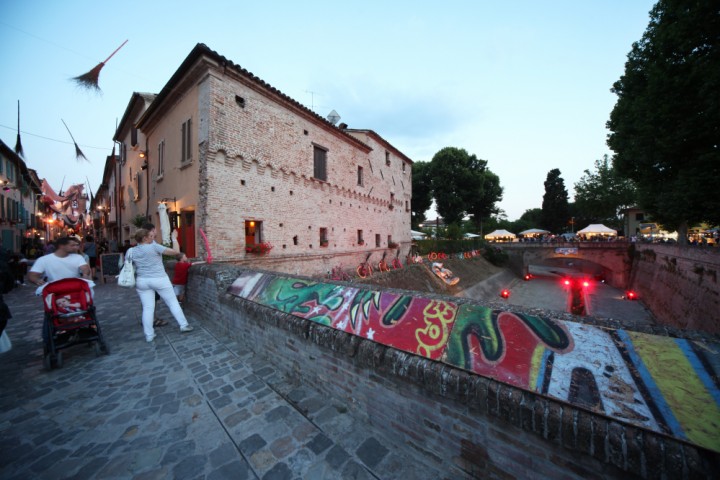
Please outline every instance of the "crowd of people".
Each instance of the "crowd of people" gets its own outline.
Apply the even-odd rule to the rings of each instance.
[[[67,278],[82,278],[89,282],[93,288],[97,279],[100,256],[106,253],[122,253],[125,259],[132,262],[136,271],[136,291],[142,305],[142,327],[147,342],[153,342],[155,335],[154,328],[168,323],[155,317],[156,300],[160,298],[165,302],[183,334],[194,329],[189,325],[180,304],[183,299],[188,270],[191,265],[184,253],[161,245],[155,241],[156,231],[154,225],[147,223],[135,233],[133,245],[127,239],[121,247],[115,242],[102,239],[96,242],[91,234],[82,239],[74,235],[63,236],[43,246],[36,242],[25,242],[20,252],[11,253],[0,246],[0,334],[2,334],[7,322],[12,316],[2,296],[17,286],[30,285],[37,287],[36,294],[41,295],[42,290],[48,283]],[[164,254],[177,257],[175,277],[171,281],[167,274],[162,259]]]

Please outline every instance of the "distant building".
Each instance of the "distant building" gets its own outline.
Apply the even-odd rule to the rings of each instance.
[[[410,240],[411,160],[374,131],[335,125],[204,45],[196,46],[157,96],[137,93],[132,97],[114,138],[120,146],[118,169],[111,169],[118,186],[117,199],[121,241],[131,235],[135,216],[148,215],[159,225],[157,206],[162,200],[170,213],[171,224],[178,229],[181,248],[190,256],[203,256],[205,249],[200,229],[206,235],[213,258],[233,261],[252,257],[253,246],[269,242],[274,246],[268,257],[296,258],[317,255],[341,255],[387,249],[396,244],[409,250]],[[307,273],[312,267],[302,267]]]

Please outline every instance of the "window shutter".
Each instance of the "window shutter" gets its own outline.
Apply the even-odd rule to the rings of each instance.
[[[181,144],[182,142],[181,151],[182,149],[181,158],[181,162],[185,162],[187,157],[186,156],[186,123],[183,123],[182,125]]]
[[[138,143],[138,139],[137,130],[136,128],[132,128],[131,131],[131,144],[133,147],[137,145]]]

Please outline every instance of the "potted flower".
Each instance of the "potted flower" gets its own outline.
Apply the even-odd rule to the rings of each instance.
[[[250,253],[254,254],[265,255],[269,253],[273,246],[270,242],[262,242],[260,243],[246,246],[246,253]]]
[[[388,243],[388,248],[389,248],[393,249],[398,247],[399,246],[397,242],[394,242],[392,241]]]
[[[358,246],[364,246],[365,244],[364,240],[360,240],[359,242],[358,240]]]
[[[329,243],[330,242],[326,239],[320,241],[320,246],[323,247],[327,247]]]

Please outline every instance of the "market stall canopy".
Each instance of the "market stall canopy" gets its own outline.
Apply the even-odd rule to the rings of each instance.
[[[583,229],[576,232],[577,234],[582,235],[617,235],[617,231],[605,226],[602,224],[591,224]]]
[[[411,230],[411,238],[414,240],[423,240],[428,235],[422,232]]]
[[[530,229],[520,232],[519,235],[532,235],[541,234],[539,235],[545,234],[549,234],[550,232],[546,230],[539,229],[533,228],[534,229]]]
[[[464,238],[476,238],[480,237],[480,235],[471,233],[465,233],[464,236]]]
[[[499,230],[496,230],[486,235],[485,234],[485,239],[504,238],[516,238],[515,234],[503,229]]]

